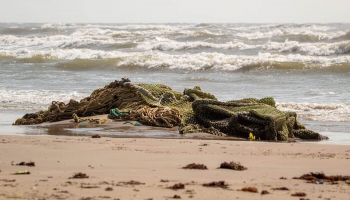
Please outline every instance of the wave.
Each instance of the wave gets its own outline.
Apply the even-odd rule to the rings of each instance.
[[[228,29],[235,31],[235,34],[240,37],[245,38],[252,40],[265,39],[285,39],[292,40],[302,42],[312,42],[326,40],[339,39],[346,38],[349,33],[349,30],[339,29],[334,24],[326,25],[304,24],[279,24],[275,25],[263,25],[247,26],[231,27]]]
[[[106,38],[95,38],[97,37],[91,38],[80,38],[72,36],[59,35],[39,37],[32,37],[34,38],[26,37],[19,37],[11,35],[0,36],[0,45],[7,49],[22,48],[24,47],[37,49],[44,48],[82,48],[95,45],[109,44],[114,43],[114,40]]]
[[[79,100],[89,95],[88,94],[76,92],[55,91],[49,90],[16,90],[0,89],[0,110],[34,110],[47,109],[48,105],[49,105],[54,101],[68,102],[71,99],[75,99]]]
[[[348,54],[350,51],[350,40],[346,40],[348,41],[344,41],[335,43],[301,43],[294,41],[285,41],[284,43],[270,42],[266,44],[262,47],[263,50],[270,51],[274,51],[286,53],[300,53],[308,55],[322,56],[326,56],[340,54]]]
[[[165,38],[160,38],[158,37],[154,39],[156,40],[151,40],[145,41],[137,46],[138,49],[146,50],[150,50],[171,51],[175,51],[191,49],[213,48],[220,49],[238,49],[242,50],[249,49],[253,49],[259,47],[259,46],[252,45],[248,45],[238,41],[236,42],[230,42],[222,44],[205,42],[198,41],[192,42],[180,42],[172,40]]]
[[[346,122],[350,122],[350,104],[332,103],[334,104],[328,103],[330,104],[314,103],[301,103],[290,102],[286,103],[279,103],[277,104],[277,108],[282,110],[285,111],[293,111],[297,113],[298,113],[298,117],[310,120],[317,121],[323,121]]]
[[[264,31],[274,29],[283,29],[281,30],[288,29],[310,30],[315,31],[329,31],[338,29],[334,26],[334,24],[323,25],[319,24],[227,24],[228,28],[232,30],[239,31],[251,31],[262,30]]]
[[[236,33],[235,35],[240,37],[249,39],[250,40],[262,39],[266,38],[281,37],[285,39],[295,40],[303,42],[312,41],[324,40],[337,39],[343,37],[347,35],[347,32],[343,31],[333,32],[328,33],[322,32],[305,31],[299,31],[295,30],[287,31],[276,29],[277,30],[273,30],[265,32],[259,32],[261,31],[253,32],[248,32]]]
[[[60,32],[60,30],[56,28],[41,28],[36,26],[22,27],[15,26],[13,27],[7,27],[0,30],[0,33],[6,35],[28,35],[45,33],[56,34]]]
[[[295,54],[284,55],[265,53],[260,53],[256,56],[240,55],[228,55],[220,53],[204,53],[171,55],[158,51],[134,52],[108,51],[85,49],[55,49],[46,51],[40,50],[17,50],[13,51],[5,50],[0,50],[0,56],[11,56],[17,59],[27,59],[27,62],[33,59],[37,59],[41,56],[46,59],[56,60],[60,64],[69,63],[73,60],[86,60],[85,63],[94,63],[98,68],[101,63],[103,67],[106,61],[112,60],[111,64],[107,64],[108,67],[122,67],[127,69],[130,66],[135,66],[146,69],[157,68],[188,70],[220,70],[227,71],[276,68],[279,69],[305,69],[328,70],[338,72],[334,68],[346,73],[350,72],[350,56],[324,57]]]

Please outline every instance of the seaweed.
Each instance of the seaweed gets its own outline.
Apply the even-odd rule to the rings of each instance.
[[[145,183],[142,183],[138,181],[134,181],[133,180],[129,181],[125,182],[126,181],[122,182],[118,182],[117,186],[118,185],[122,185],[120,184],[127,185],[145,185]]]
[[[317,173],[310,172],[309,174],[305,174],[299,177],[295,177],[292,179],[300,179],[305,180],[310,183],[313,183],[319,180],[324,180],[322,181],[334,183],[336,181],[342,181],[347,182],[345,181],[350,181],[350,176],[335,175],[331,176],[327,176],[323,173],[315,172]]]
[[[286,187],[280,187],[278,188],[272,188],[272,190],[281,190],[286,191],[290,189]]]
[[[90,177],[85,174],[86,173],[79,172],[77,173],[76,173],[71,177],[68,179],[77,179],[88,178]]]
[[[178,184],[174,184],[173,186],[168,187],[168,189],[178,190],[179,189],[185,189],[185,185],[181,183],[176,183]]]
[[[306,196],[306,193],[302,192],[297,192],[292,194],[291,195],[291,196],[304,197]]]
[[[182,168],[185,169],[194,169],[207,170],[208,169],[207,166],[206,166],[203,164],[199,164],[191,163],[193,164],[189,164],[186,166]]]
[[[240,190],[246,192],[258,193],[258,189],[255,187],[245,187]]]
[[[224,162],[223,164],[222,162],[219,168],[225,169],[229,169],[243,171],[241,170],[246,170],[248,169],[239,163],[231,162],[230,163]]]
[[[225,181],[215,181],[208,183],[204,183],[203,186],[206,187],[219,187],[225,189],[229,188],[228,187],[228,186],[225,182]]]
[[[35,167],[35,163],[31,161],[29,162],[25,163],[27,162],[21,162],[15,165],[21,166],[24,166]]]
[[[271,194],[270,193],[270,192],[266,190],[262,190],[261,195]]]

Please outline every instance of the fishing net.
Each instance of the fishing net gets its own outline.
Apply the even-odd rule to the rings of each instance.
[[[217,135],[226,136],[226,135],[247,138],[252,134],[256,139],[265,140],[280,140],[284,141],[290,138],[296,137],[304,139],[315,139],[319,140],[327,138],[317,133],[307,129],[297,121],[297,115],[293,112],[282,112],[276,108],[274,99],[270,97],[261,99],[249,98],[224,102],[218,101],[214,95],[202,91],[200,87],[196,86],[192,89],[185,89],[183,93],[172,90],[169,86],[162,84],[133,84],[128,78],[123,78],[119,81],[117,80],[102,88],[96,90],[89,96],[79,101],[71,100],[66,104],[62,102],[53,101],[46,111],[41,111],[25,115],[21,118],[16,120],[15,125],[25,125],[59,121],[73,118],[74,120],[79,122],[81,117],[86,117],[103,114],[108,114],[112,118],[124,120],[136,120],[145,125],[164,127],[170,127],[179,126],[179,131],[181,134],[194,132],[206,132]]]

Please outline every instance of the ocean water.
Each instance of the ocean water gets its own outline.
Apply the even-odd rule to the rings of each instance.
[[[300,119],[309,128],[327,135],[331,138],[330,143],[350,143],[350,24],[0,24],[0,125],[4,127],[0,134],[22,134],[25,130],[11,126],[11,122],[26,113],[45,109],[53,101],[67,102],[71,99],[80,99],[87,96],[94,90],[122,77],[127,77],[136,83],[164,83],[179,91],[199,85],[203,91],[210,92],[223,101],[251,97],[260,98],[268,96],[275,97],[278,109],[296,111]]]

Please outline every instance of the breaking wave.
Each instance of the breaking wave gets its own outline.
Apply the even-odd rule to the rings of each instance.
[[[280,109],[284,111],[293,111],[297,113],[298,113],[298,117],[299,117],[310,120],[317,121],[323,121],[346,122],[350,122],[350,104],[346,104],[336,103],[332,104],[312,103],[298,103],[291,102],[287,103],[278,103],[276,108]]]
[[[146,41],[142,43],[137,46],[138,49],[146,50],[150,50],[171,51],[175,51],[191,49],[213,48],[218,49],[242,49],[240,50],[249,49],[253,49],[258,47],[254,45],[248,45],[242,42],[229,42],[222,44],[213,43],[207,42],[195,41],[197,42],[180,42],[163,38],[156,38],[155,40],[147,41]]]
[[[78,65],[68,64],[76,62],[76,60],[84,60],[86,65],[93,64],[98,68],[103,66],[114,67],[123,67],[126,69],[133,66],[146,69],[157,68],[191,70],[222,70],[227,71],[276,68],[281,69],[329,69],[332,71],[338,68],[343,72],[350,72],[350,56],[324,57],[295,54],[284,55],[265,53],[261,53],[257,56],[239,55],[230,55],[219,53],[210,53],[180,54],[169,54],[158,51],[134,52],[110,51],[106,51],[86,49],[56,49],[46,51],[20,50],[14,51],[0,50],[0,56],[9,58],[13,57],[23,62],[43,62],[58,61],[58,64],[62,64],[73,67]]]
[[[350,51],[350,40],[346,40],[348,41],[344,41],[335,43],[300,43],[296,41],[287,41],[283,43],[271,42],[266,44],[261,48],[267,51],[274,51],[286,53],[299,53],[307,55],[324,56],[334,55],[339,54],[348,54]]]
[[[81,99],[88,95],[83,93],[75,92],[54,91],[50,90],[8,90],[0,89],[0,110],[34,110],[47,109],[48,105],[49,105],[54,101],[68,102],[71,99]]]

